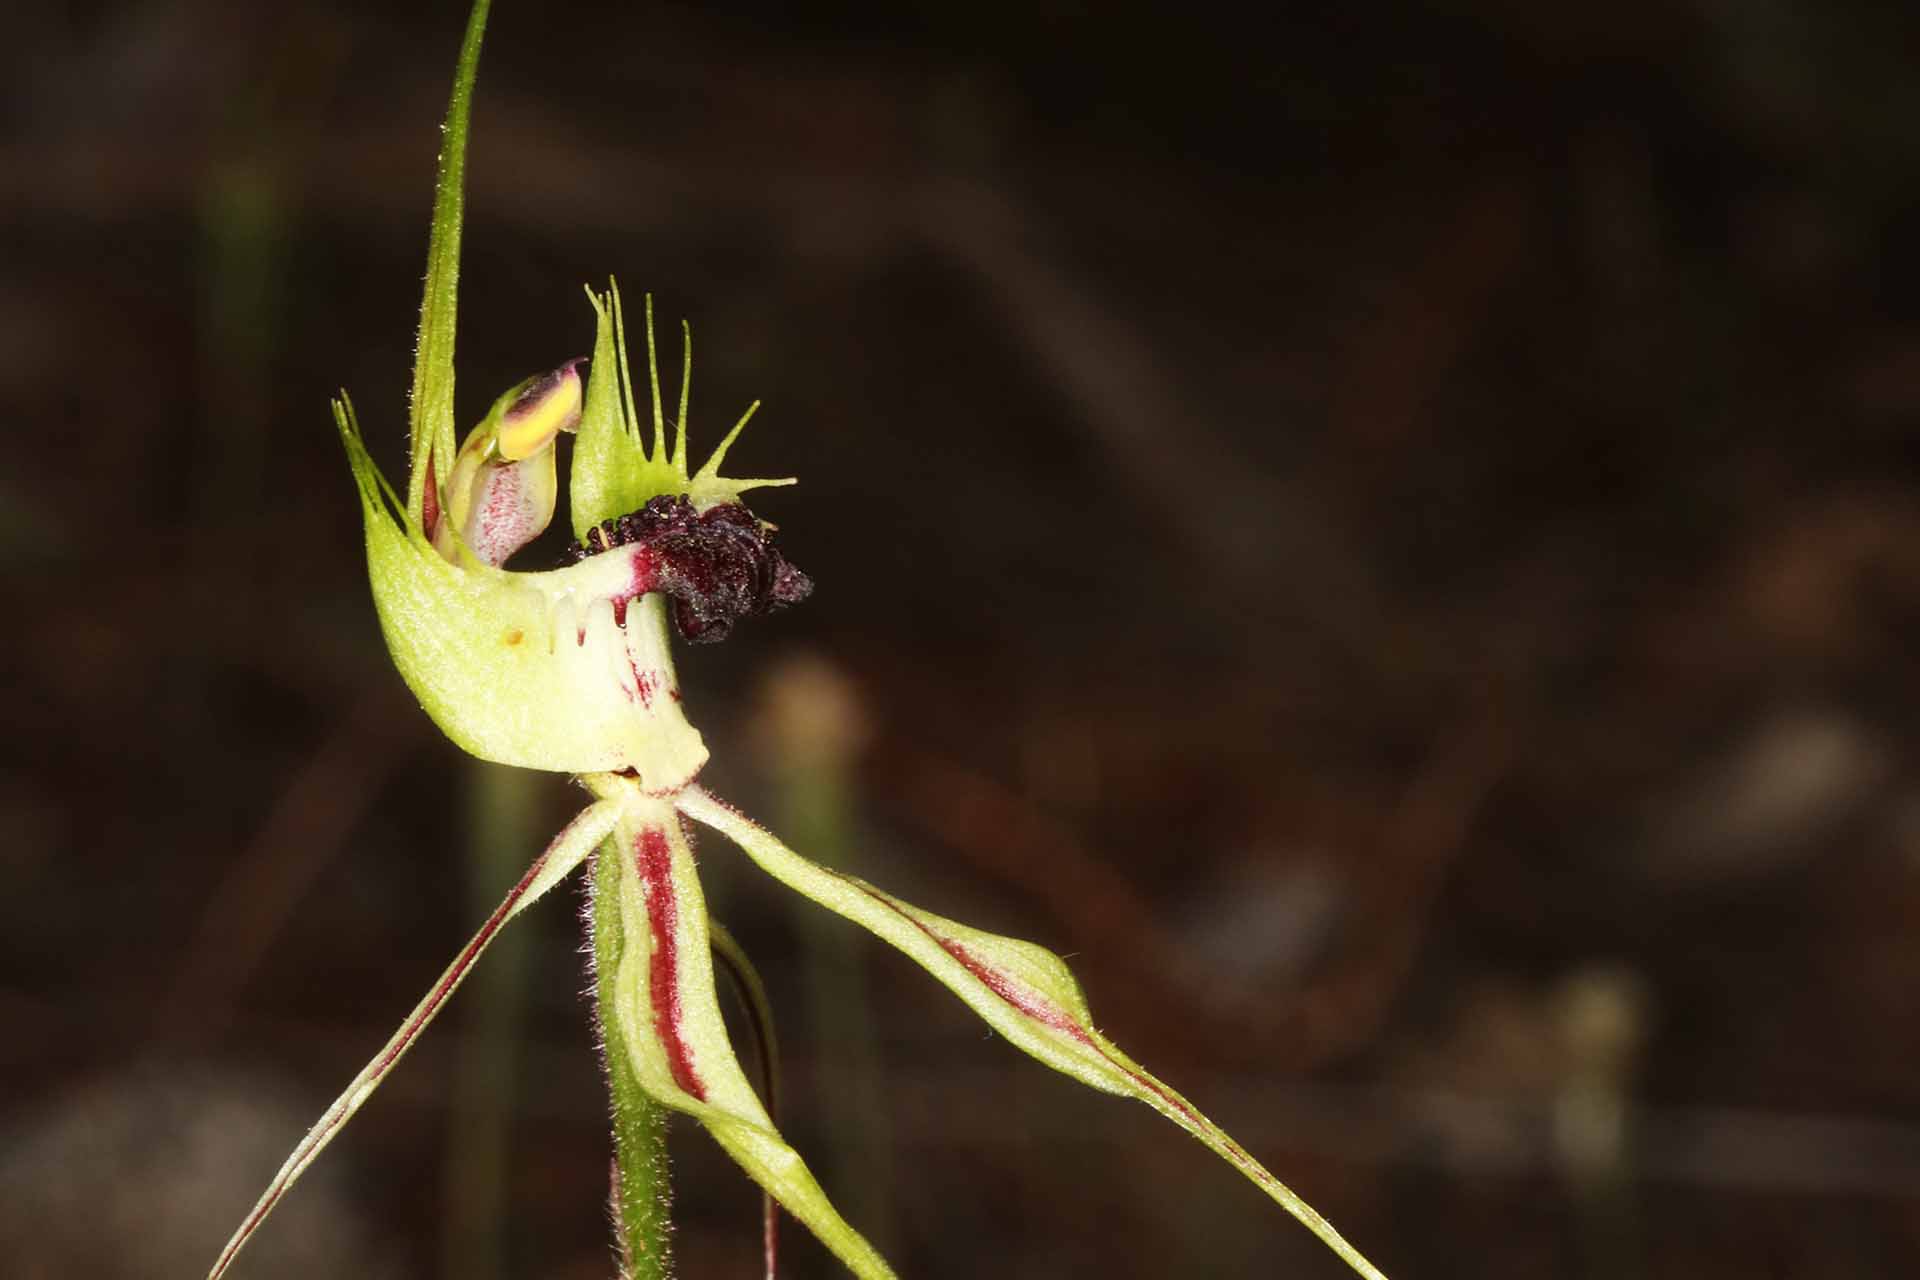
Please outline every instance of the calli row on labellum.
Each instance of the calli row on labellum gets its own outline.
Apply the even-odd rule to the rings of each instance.
[[[294,1182],[406,1053],[507,922],[584,862],[592,861],[590,909],[603,1049],[616,1098],[627,1088],[698,1121],[759,1185],[860,1277],[891,1277],[889,1265],[839,1213],[747,1082],[718,1011],[711,947],[717,928],[708,917],[690,830],[700,823],[727,837],[774,879],[897,948],[960,998],[1015,1047],[1094,1088],[1140,1100],[1200,1140],[1296,1217],[1362,1276],[1383,1278],[1336,1230],[1196,1108],[1102,1036],[1066,963],[1040,946],[975,930],[806,859],[697,783],[709,750],[686,716],[670,652],[670,621],[691,642],[721,639],[739,622],[805,600],[812,583],[788,562],[740,498],[749,489],[792,481],[724,479],[718,472],[751,407],[697,471],[688,470],[689,338],[671,440],[663,414],[650,304],[646,324],[650,423],[637,415],[619,291],[588,294],[597,324],[584,384],[578,359],[508,390],[456,449],[453,422],[453,348],[468,111],[488,2],[477,0],[459,63],[437,185],[413,397],[411,465],[404,502],[378,472],[344,396],[334,411],[361,502],[370,582],[382,632],[398,670],[429,716],[460,748],[489,761],[575,775],[593,799],[546,848],[389,1040],[298,1144],[221,1253],[209,1275],[217,1280]],[[575,547],[562,567],[521,573],[505,566],[549,525],[557,506],[557,439],[574,434],[569,485]]]

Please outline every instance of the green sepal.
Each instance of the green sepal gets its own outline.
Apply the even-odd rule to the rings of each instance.
[[[490,0],[475,0],[463,41],[442,133],[410,407],[410,457],[407,510],[419,520],[428,477],[437,458],[440,481],[455,455],[454,362],[458,283],[464,204],[464,180],[472,96]]]
[[[1376,1280],[1385,1278],[1317,1212],[1188,1101],[1139,1065],[1095,1029],[1083,992],[1060,956],[1034,944],[985,932],[916,908],[858,879],[805,860],[757,824],[691,784],[672,799],[681,812],[727,835],[770,875],[818,903],[860,925],[907,955],[962,999],[1007,1040],[1045,1064],[1092,1087],[1143,1101],[1233,1165],[1315,1234],[1360,1275]]]
[[[456,565],[435,552],[411,512],[402,512],[366,450],[349,403],[340,400],[334,412],[361,495],[371,585],[383,632],[396,667],[434,722],[461,748],[483,759],[532,769],[576,773],[634,770],[647,791],[668,792],[692,778],[708,757],[701,737],[682,714],[669,644],[664,597],[652,593],[628,601],[623,626],[614,605],[631,594],[636,552],[622,547],[548,573],[509,573],[466,557]]]
[[[707,912],[692,851],[671,801],[644,796],[624,777],[585,778],[597,795],[620,802],[622,813],[611,842],[622,855],[614,902],[595,901],[596,918],[616,910],[621,924],[611,1014],[619,1032],[607,1041],[622,1050],[639,1086],[657,1103],[695,1118],[747,1173],[858,1276],[874,1280],[895,1275],[886,1262],[836,1210],[798,1153],[781,1136],[734,1055],[717,1000]],[[665,973],[672,987],[657,992],[652,984]]]

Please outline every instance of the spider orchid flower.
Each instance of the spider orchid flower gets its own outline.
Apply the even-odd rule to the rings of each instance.
[[[724,479],[719,472],[752,407],[697,471],[689,471],[686,424],[689,341],[671,439],[664,421],[649,301],[646,328],[651,413],[645,431],[635,406],[619,292],[589,293],[597,330],[585,380],[578,359],[509,390],[456,448],[453,421],[453,340],[468,110],[487,4],[478,0],[463,48],[442,149],[414,390],[410,473],[405,498],[388,487],[366,450],[351,403],[337,400],[334,413],[360,498],[373,600],[395,665],[428,714],[458,746],[485,760],[577,776],[593,800],[559,832],[388,1041],[294,1149],[212,1267],[216,1279],[299,1176],[363,1104],[437,1014],[502,926],[596,853],[591,896],[607,1070],[660,1105],[693,1117],[776,1200],[861,1278],[893,1275],[887,1263],[837,1211],[755,1094],[731,1047],[718,1005],[712,955],[725,941],[709,920],[689,831],[696,822],[723,834],[773,878],[907,954],[1017,1048],[1094,1088],[1143,1101],[1238,1169],[1366,1277],[1381,1274],[1232,1138],[1101,1034],[1066,963],[1038,945],[983,932],[909,904],[871,884],[807,860],[697,782],[709,752],[684,713],[670,649],[669,623],[691,642],[718,640],[738,621],[799,602],[811,588],[740,501],[748,489],[791,481]],[[556,511],[556,440],[573,432],[570,491],[575,550],[570,564],[543,572],[509,571],[506,561],[545,529]]]

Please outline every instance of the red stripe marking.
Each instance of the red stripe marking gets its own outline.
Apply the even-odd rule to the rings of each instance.
[[[1195,1131],[1213,1133],[1249,1175],[1263,1186],[1278,1186],[1277,1181],[1235,1141],[1199,1116],[1193,1108],[1158,1082],[1118,1062],[1069,1013],[1020,984],[1011,975],[987,962],[960,941],[944,936],[906,912],[885,897],[860,884],[868,895],[920,929],[994,994],[1021,1013],[1093,1050],[1109,1065],[1141,1089],[1159,1099],[1167,1109],[1183,1117]],[[849,884],[857,882],[839,876]]]
[[[631,578],[625,594],[629,599],[644,595],[656,589],[660,574],[660,562],[658,554],[650,547],[636,546],[632,548],[630,566]]]
[[[634,546],[631,550],[629,561],[630,579],[624,588],[608,597],[612,604],[616,624],[625,627],[628,602],[655,590],[659,575],[659,557],[650,547]]]
[[[649,993],[653,1012],[655,1032],[665,1048],[671,1072],[678,1087],[696,1099],[704,1101],[707,1093],[694,1068],[689,1047],[681,1032],[683,1012],[680,992],[677,947],[677,903],[673,894],[672,851],[663,829],[649,828],[641,832],[636,843],[636,862],[642,879],[652,941],[649,960]]]
[[[658,557],[650,548],[637,546],[632,548],[630,563],[630,580],[624,592],[611,596],[614,621],[622,630],[626,626],[629,603],[654,589],[658,576]],[[628,663],[635,680],[634,690],[626,691],[629,700],[637,700],[643,708],[651,707],[654,694],[661,683],[659,672],[644,672],[634,662],[629,651]]]
[[[958,941],[944,937],[921,924],[922,929],[965,968],[1005,1002],[1042,1024],[1068,1034],[1081,1043],[1093,1045],[1089,1035],[1068,1013],[1020,985],[1007,973],[992,966]]]
[[[440,519],[440,510],[434,454],[430,446],[427,457],[423,487],[421,521],[424,534],[429,541],[433,541]]]
[[[629,667],[634,679],[634,685],[631,689],[623,688],[630,701],[637,701],[643,709],[650,709],[653,703],[655,693],[662,682],[659,671],[644,671],[635,663],[629,654]]]
[[[963,944],[938,932],[905,911],[889,899],[866,885],[831,871],[838,878],[860,889],[873,899],[916,927],[964,967],[968,972],[1002,1000],[1023,1014],[1053,1029],[1066,1033],[1078,1042],[1098,1050],[1087,1031],[1065,1011],[1018,983],[1012,976],[988,963]]]

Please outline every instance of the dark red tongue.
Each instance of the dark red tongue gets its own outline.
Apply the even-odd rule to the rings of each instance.
[[[589,530],[586,540],[571,550],[574,561],[619,546],[642,544],[656,556],[657,589],[673,600],[672,614],[680,633],[691,643],[710,643],[724,640],[738,620],[775,611],[808,598],[814,586],[811,579],[782,556],[766,527],[742,505],[730,502],[697,514],[687,497],[660,495],[638,510]]]

